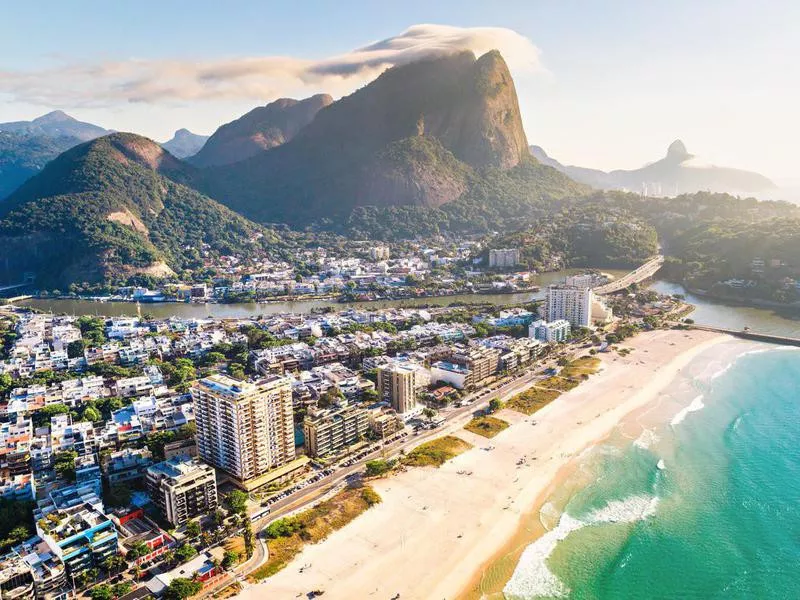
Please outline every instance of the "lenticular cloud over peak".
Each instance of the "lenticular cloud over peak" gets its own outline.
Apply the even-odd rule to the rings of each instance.
[[[320,59],[309,59],[286,56],[261,56],[206,60],[119,60],[93,64],[69,64],[37,71],[0,71],[0,96],[6,95],[13,100],[55,106],[99,106],[130,102],[146,103],[209,100],[252,100],[261,101],[283,95],[313,93],[322,90],[338,95],[348,93],[389,67],[409,63],[424,58],[468,49],[478,55],[497,48],[513,70],[542,71],[538,50],[531,40],[507,28],[483,27],[465,28],[441,25],[423,24],[413,26],[396,36],[377,41],[343,54]]]

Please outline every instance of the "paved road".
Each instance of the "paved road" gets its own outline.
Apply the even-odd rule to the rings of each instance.
[[[600,295],[610,294],[624,289],[635,283],[641,282],[651,277],[660,269],[664,262],[664,257],[661,255],[651,259],[635,270],[630,272],[623,277],[610,282],[604,285],[594,288],[594,293]]]
[[[477,391],[466,398],[475,398],[472,403],[462,407],[444,410],[441,414],[447,419],[444,425],[434,429],[421,431],[418,435],[410,435],[373,452],[349,466],[337,470],[334,474],[310,485],[294,495],[273,504],[269,515],[254,525],[254,531],[258,540],[256,554],[237,570],[240,581],[269,558],[265,542],[261,548],[263,531],[270,523],[277,519],[314,504],[324,495],[335,488],[344,484],[347,478],[363,470],[365,462],[384,456],[390,457],[399,453],[401,449],[407,451],[428,440],[459,429],[478,411],[486,408],[492,398],[506,399],[530,387],[538,380],[542,378],[541,371],[555,365],[555,357],[547,361],[538,363],[527,370],[491,386]],[[260,554],[260,559],[255,559]]]

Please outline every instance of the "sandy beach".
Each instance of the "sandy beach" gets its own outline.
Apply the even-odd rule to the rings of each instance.
[[[696,355],[729,338],[711,332],[670,330],[644,333],[623,344],[632,350],[626,357],[613,352],[601,355],[602,371],[530,417],[505,409],[497,415],[513,425],[490,441],[451,425],[452,432],[475,446],[438,469],[415,468],[372,483],[384,501],[318,545],[307,546],[287,568],[262,583],[247,586],[239,596],[250,599],[304,597],[310,590],[325,590],[325,599],[381,598],[452,599],[467,591],[486,563],[513,539],[522,521],[572,458],[607,435],[625,416],[652,401]]]

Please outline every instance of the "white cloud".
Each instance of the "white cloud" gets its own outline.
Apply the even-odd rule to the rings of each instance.
[[[318,60],[312,60],[281,56],[248,57],[202,61],[176,60],[134,60],[65,65],[59,68],[25,72],[0,70],[0,94],[8,96],[12,101],[67,108],[117,105],[121,102],[166,103],[206,100],[252,100],[262,102],[284,95],[324,91],[336,96],[349,92],[373,78],[389,67],[460,50],[471,50],[478,55],[493,49],[499,49],[513,71],[541,71],[539,51],[529,39],[509,29],[484,27],[468,28],[424,24],[413,26],[397,36],[376,42],[341,55]]]

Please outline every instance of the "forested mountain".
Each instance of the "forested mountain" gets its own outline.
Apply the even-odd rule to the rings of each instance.
[[[168,275],[176,271],[203,267],[204,257],[225,254],[263,252],[267,244],[276,242],[269,231],[247,220],[196,191],[177,182],[186,176],[186,166],[151,140],[132,134],[119,133],[82,144],[62,154],[0,205],[0,246],[4,248],[3,279],[13,281],[22,271],[35,271],[39,285],[61,285],[74,281],[99,281],[114,278],[121,279],[136,273]]]
[[[440,207],[452,202],[497,177],[493,172],[508,172],[530,158],[520,116],[514,84],[503,58],[494,50],[477,59],[470,51],[391,68],[367,86],[319,111],[313,121],[288,142],[235,164],[205,169],[198,184],[201,189],[246,216],[262,222],[276,221],[302,226],[325,219],[341,225],[357,207]],[[524,169],[525,174],[534,177],[525,183],[532,187],[522,193],[536,195],[540,178],[555,195],[574,194],[580,187],[548,166]]]

